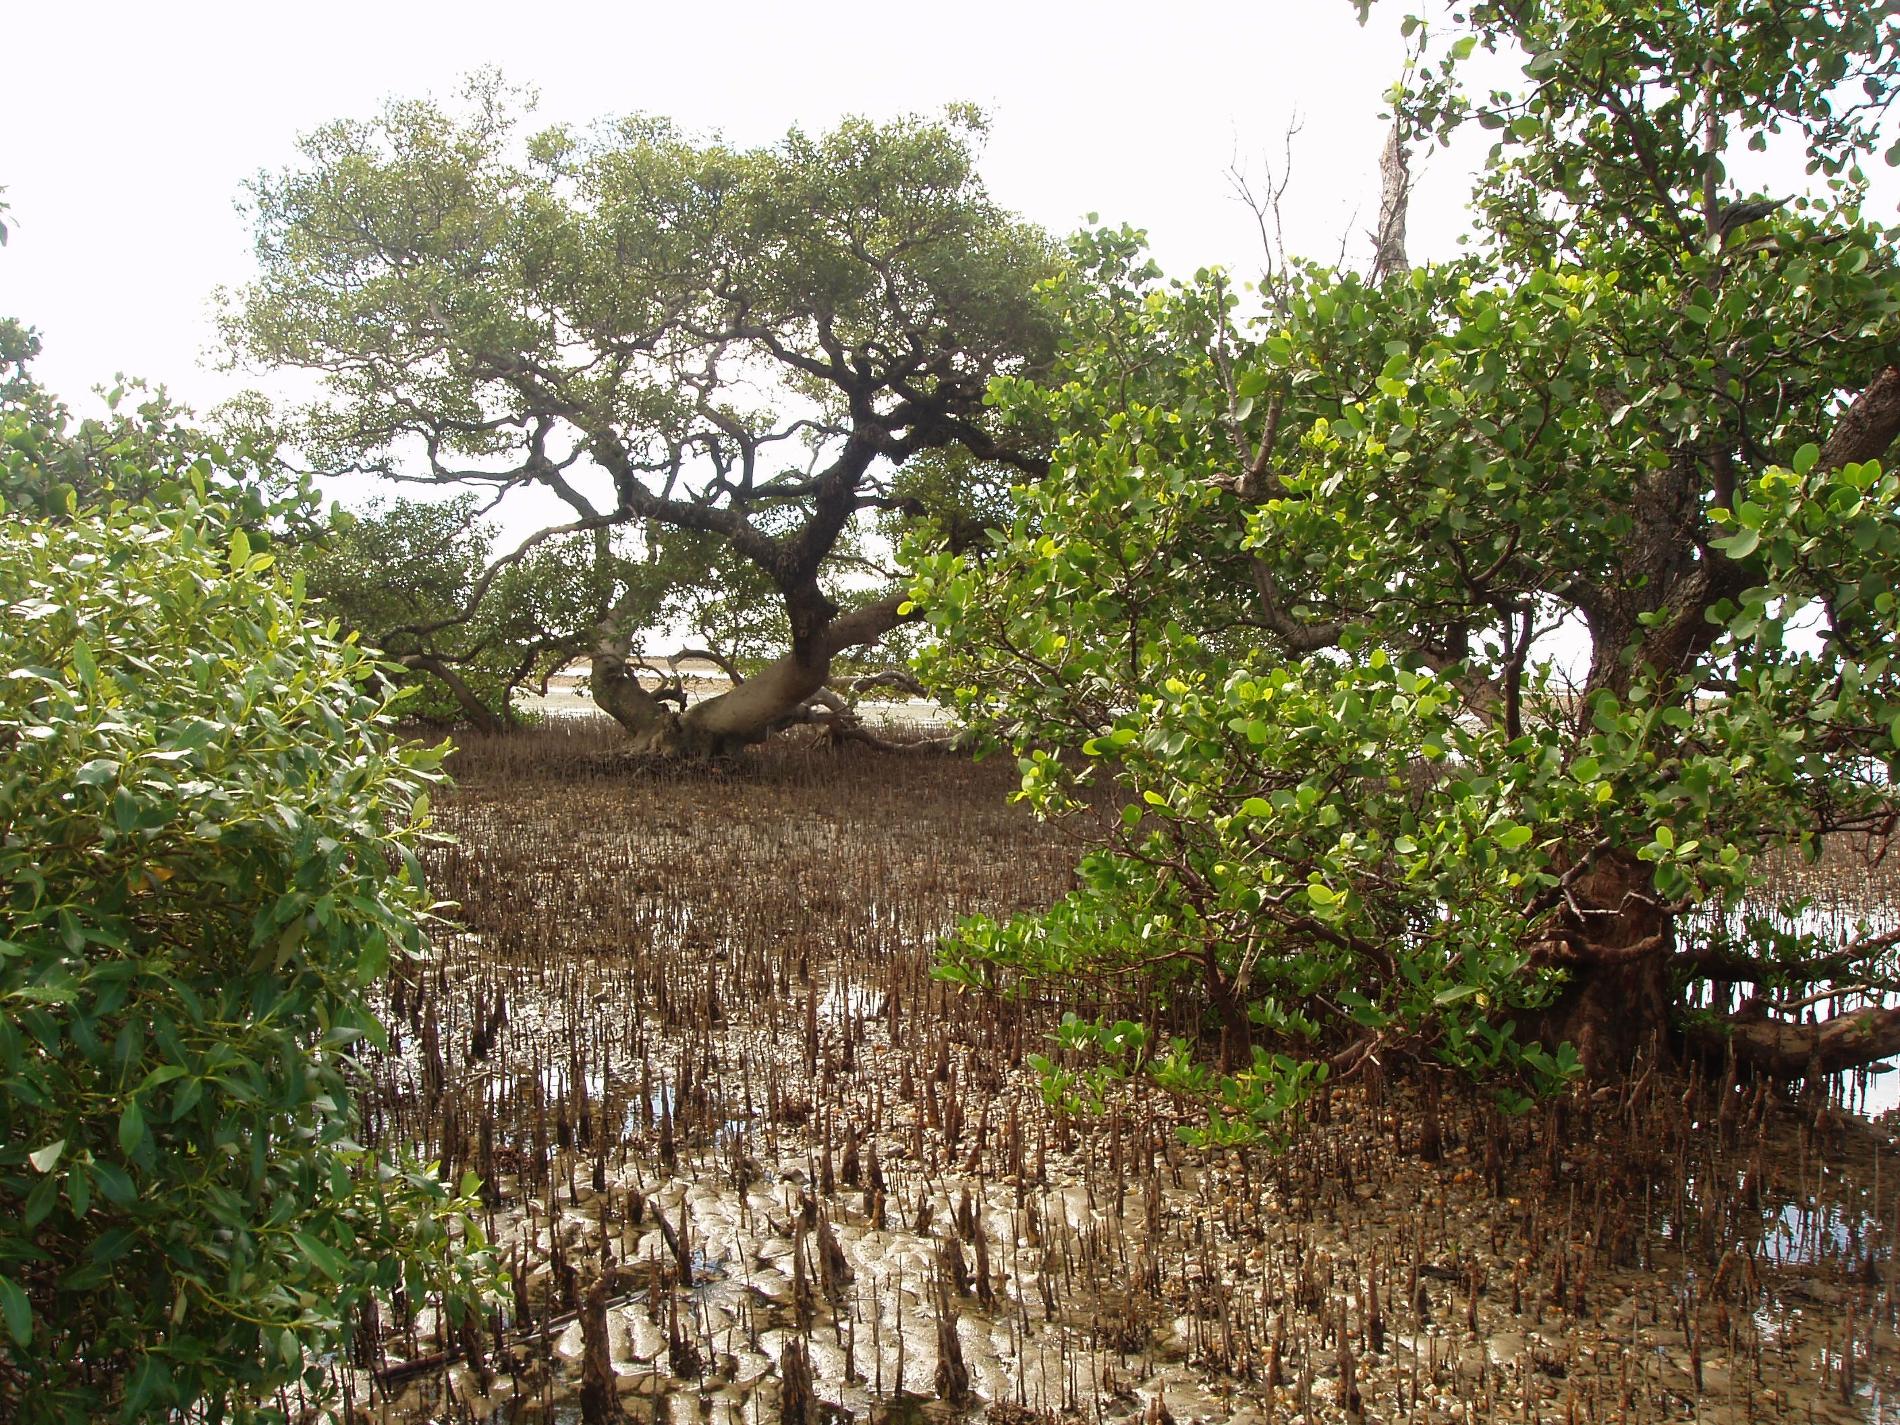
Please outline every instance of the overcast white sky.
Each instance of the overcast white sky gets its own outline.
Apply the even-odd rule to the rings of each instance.
[[[1362,256],[1376,211],[1381,95],[1400,71],[1399,21],[1415,3],[1385,0],[1362,30],[1348,0],[1262,0],[1258,3],[978,0],[933,5],[735,0],[703,5],[544,0],[540,5],[347,0],[323,4],[15,0],[6,18],[8,122],[0,130],[0,183],[13,210],[12,242],[0,254],[0,312],[40,327],[46,346],[40,379],[75,402],[119,371],[164,383],[199,410],[257,378],[214,369],[211,291],[250,275],[249,235],[235,205],[246,176],[292,162],[295,136],[336,116],[369,114],[388,95],[454,94],[463,75],[486,64],[541,92],[541,117],[578,123],[639,109],[745,144],[769,143],[793,124],[820,130],[850,112],[881,119],[966,98],[988,108],[994,125],[982,168],[997,199],[1059,233],[1076,228],[1090,211],[1149,229],[1160,260],[1173,273],[1221,262],[1244,279],[1258,270],[1260,243],[1252,216],[1233,196],[1227,172],[1279,157],[1289,121],[1300,119],[1287,219],[1294,250],[1331,258],[1344,236]],[[1416,158],[1410,244],[1415,261],[1455,252],[1471,170],[1485,139],[1474,133],[1470,149]],[[1894,174],[1876,163],[1880,217],[1893,221]],[[1757,178],[1781,192],[1802,185],[1797,164]]]
[[[548,122],[645,110],[744,144],[769,142],[794,124],[821,129],[848,112],[883,118],[969,98],[990,110],[995,125],[982,170],[998,199],[1059,233],[1077,227],[1089,211],[1147,228],[1171,272],[1219,261],[1246,277],[1259,266],[1254,220],[1232,197],[1225,171],[1278,153],[1289,119],[1300,117],[1290,231],[1297,249],[1329,257],[1348,233],[1360,249],[1375,214],[1380,95],[1398,74],[1400,4],[1381,5],[1362,31],[1347,0],[1142,4],[969,0],[940,5],[837,3],[494,3],[132,4],[18,0],[7,17],[7,123],[0,133],[0,183],[14,212],[12,241],[0,254],[0,310],[42,329],[41,379],[72,400],[121,371],[164,382],[184,401],[204,408],[247,381],[211,369],[210,292],[249,275],[249,236],[233,205],[247,175],[291,162],[294,136],[333,117],[367,114],[386,95],[452,94],[461,75],[488,63],[539,91]],[[1425,165],[1413,217],[1414,256],[1450,251],[1462,222],[1463,174],[1442,156]]]

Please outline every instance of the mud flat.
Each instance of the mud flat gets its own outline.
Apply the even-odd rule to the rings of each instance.
[[[1282,1152],[1195,1154],[1177,1141],[1182,1106],[1132,1086],[1086,1118],[1049,1108],[1027,1063],[1060,1011],[1143,1008],[955,993],[928,975],[934,941],[963,914],[1040,905],[1062,892],[1086,828],[1041,828],[1004,803],[1012,769],[840,749],[778,748],[725,773],[663,773],[618,759],[611,732],[577,720],[464,750],[431,873],[465,925],[389,993],[395,1042],[372,1071],[368,1129],[488,1182],[488,1228],[509,1271],[508,1300],[485,1321],[453,1327],[426,1301],[366,1326],[357,1358],[331,1370],[354,1419],[578,1421],[586,1384],[594,1417],[690,1421],[980,1420],[1859,1421],[1900,1418],[1894,1335],[1895,1162],[1887,1131],[1845,1111],[1838,1083],[1783,1097],[1754,1086],[1648,1076],[1621,1094],[1575,1098],[1512,1120],[1464,1085],[1359,1081],[1334,1090]]]

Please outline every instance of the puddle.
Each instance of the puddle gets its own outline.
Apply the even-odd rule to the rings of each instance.
[[[880,1018],[886,1011],[888,1000],[884,991],[867,986],[846,982],[834,982],[817,1005],[817,1015],[823,1022],[838,1023],[846,1020],[861,1021]]]
[[[1879,1229],[1871,1214],[1835,1202],[1817,1205],[1792,1203],[1783,1207],[1770,1219],[1761,1243],[1763,1259],[1779,1266],[1813,1266],[1834,1262],[1855,1262],[1863,1260],[1870,1246],[1878,1237]]]

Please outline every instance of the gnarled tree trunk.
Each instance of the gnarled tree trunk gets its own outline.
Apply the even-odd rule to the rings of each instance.
[[[1617,1078],[1641,1058],[1668,1058],[1672,997],[1668,968],[1675,942],[1672,912],[1655,898],[1645,864],[1622,852],[1612,850],[1598,857],[1572,885],[1551,937],[1539,951],[1539,962],[1563,968],[1569,977],[1553,1003],[1529,1021],[1524,1036],[1552,1046],[1569,1041],[1592,1078]]]
[[[1712,974],[1708,951],[1678,951],[1674,910],[1656,898],[1644,865],[1628,853],[1613,851],[1600,856],[1572,886],[1554,932],[1537,953],[1539,963],[1564,969],[1569,979],[1553,1003],[1526,1023],[1525,1036],[1550,1046],[1571,1042],[1591,1079],[1613,1081],[1644,1060],[1667,1063],[1683,1054],[1719,1064],[1732,1059],[1744,1072],[1785,1079],[1842,1072],[1900,1053],[1900,1007],[1872,1004],[1815,1022],[1771,1017],[1823,997],[1817,994],[1790,1006],[1777,1006],[1758,993],[1724,1018],[1677,1021],[1675,987],[1685,975]],[[1877,934],[1812,963],[1829,977],[1837,973],[1826,961],[1849,965],[1892,948],[1900,933]],[[1751,960],[1727,967],[1738,980],[1764,979],[1769,967]]]
[[[774,663],[725,692],[677,711],[640,685],[628,661],[628,653],[607,630],[592,656],[592,681],[596,705],[622,725],[630,735],[633,750],[641,754],[695,760],[725,758],[764,740],[775,730],[798,717],[809,702],[824,689],[835,656],[843,649],[874,641],[902,621],[898,611],[903,596],[895,594],[841,614],[825,605],[806,621],[810,631],[795,639],[793,648]]]
[[[596,652],[591,662],[595,703],[628,731],[635,752],[659,756],[701,759],[726,757],[763,740],[784,720],[796,714],[825,684],[831,657],[815,658],[792,653],[729,690],[678,712],[640,686],[625,657],[611,652]]]

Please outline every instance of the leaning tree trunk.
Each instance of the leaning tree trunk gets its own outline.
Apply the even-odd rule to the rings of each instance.
[[[403,666],[428,673],[441,682],[454,698],[470,724],[482,733],[499,734],[507,730],[508,724],[505,715],[489,707],[473,690],[451,663],[437,656],[425,653],[411,653],[395,659]]]
[[[1540,953],[1539,962],[1564,969],[1568,978],[1552,1003],[1528,1021],[1526,1036],[1551,1046],[1571,1042],[1591,1079],[1622,1077],[1638,1060],[1669,1057],[1672,999],[1668,963],[1674,950],[1674,915],[1655,899],[1645,865],[1625,853],[1613,851],[1601,855],[1573,884],[1552,936]]]
[[[592,683],[596,705],[615,719],[628,732],[634,752],[650,755],[695,760],[724,758],[766,739],[783,721],[795,715],[824,685],[831,660],[789,655],[727,691],[679,712],[641,686],[624,658],[610,653],[596,653],[592,661]]]
[[[776,729],[797,718],[808,702],[825,687],[835,655],[845,648],[874,641],[899,623],[900,596],[890,596],[829,619],[800,638],[786,655],[726,692],[678,711],[640,686],[623,651],[611,637],[604,637],[592,657],[592,683],[596,705],[626,728],[636,753],[695,760],[723,758],[767,739]]]

